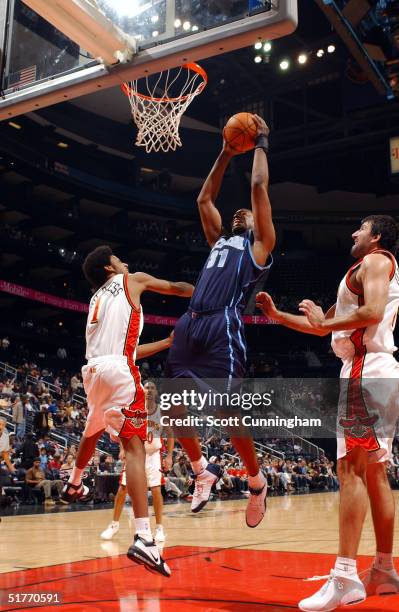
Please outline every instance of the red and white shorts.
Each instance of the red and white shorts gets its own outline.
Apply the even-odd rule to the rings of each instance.
[[[149,488],[155,487],[164,484],[164,478],[163,474],[161,470],[161,451],[157,451],[150,454],[146,454],[146,459],[145,464],[147,483]],[[124,464],[120,477],[119,484],[126,487],[126,470]]]
[[[144,441],[147,436],[147,413],[145,409],[145,402],[144,391],[137,366],[129,367],[126,356],[111,355],[92,359],[82,369],[83,381],[89,409],[84,435],[89,437],[105,428],[111,435],[121,438],[129,439],[136,435]]]
[[[368,452],[369,463],[391,461],[392,443],[396,429],[399,413],[399,364],[390,353],[368,353],[357,350],[353,360],[343,360],[343,365],[341,371],[341,389],[338,412],[337,439],[337,459],[342,458],[355,448],[360,446]]]

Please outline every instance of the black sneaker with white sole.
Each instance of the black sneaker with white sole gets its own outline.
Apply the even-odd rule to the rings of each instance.
[[[79,485],[75,485],[71,483],[66,483],[63,489],[59,500],[63,503],[71,503],[75,502],[84,503],[90,502],[93,497],[93,494],[88,487],[81,483]]]
[[[166,577],[170,577],[171,573],[171,570],[161,556],[159,550],[154,541],[147,541],[137,534],[135,534],[134,541],[127,553],[127,557],[132,561],[141,565],[144,565],[146,569],[154,573],[158,573]]]

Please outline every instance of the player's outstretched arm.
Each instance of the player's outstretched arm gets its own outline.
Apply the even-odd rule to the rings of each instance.
[[[136,294],[141,294],[144,290],[166,295],[173,295],[186,298],[190,298],[194,290],[194,286],[185,282],[174,282],[157,278],[145,273],[139,272],[133,274],[129,274],[128,287],[129,285],[129,292],[132,297]]]
[[[138,345],[136,352],[136,360],[144,359],[158,353],[168,349],[171,345],[173,341],[173,331],[167,338],[149,343],[143,344]]]
[[[257,125],[257,132],[251,179],[251,194],[252,210],[254,218],[254,238],[253,253],[256,263],[261,266],[265,265],[267,258],[274,248],[276,239],[272,216],[272,211],[270,201],[268,195],[269,173],[267,154],[269,129],[263,119],[257,115],[253,115]]]
[[[390,276],[392,269],[392,262],[385,255],[376,253],[367,255],[364,259],[360,267],[358,274],[358,279],[363,287],[364,304],[352,312],[348,315],[337,316],[327,320],[320,319],[315,311],[314,304],[309,300],[304,300],[300,305],[300,309],[306,316],[311,324],[316,328],[327,333],[334,331],[363,328],[380,323],[382,321],[387,302],[390,280]]]
[[[276,308],[273,300],[269,294],[265,292],[259,292],[256,297],[256,306],[262,311],[264,315],[286,327],[299,332],[320,336],[325,336],[329,334],[329,330],[322,330],[319,328],[312,325],[306,316],[296,315],[284,312]],[[325,315],[320,307],[316,306],[318,310],[318,316],[328,319],[332,318],[335,313],[335,304],[327,312]]]
[[[222,150],[212,168],[202,188],[197,200],[200,216],[204,232],[209,246],[213,247],[216,242],[220,237],[222,232],[222,220],[219,212],[215,205],[216,200],[219,193],[224,175],[227,167],[232,157],[238,154],[224,141]]]

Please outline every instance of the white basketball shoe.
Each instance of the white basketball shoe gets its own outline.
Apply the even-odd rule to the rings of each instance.
[[[300,610],[307,612],[329,612],[337,608],[342,605],[351,605],[360,603],[366,599],[366,591],[361,581],[357,575],[349,578],[338,575],[332,570],[327,582],[314,595],[299,602],[298,606]]]
[[[216,465],[209,463],[205,469],[199,474],[195,476],[195,486],[191,506],[191,511],[195,513],[199,512],[207,503],[211,495],[212,486],[219,480],[221,469]]]
[[[118,533],[120,526],[118,521],[112,521],[108,527],[101,533],[101,538],[104,540],[110,540]]]

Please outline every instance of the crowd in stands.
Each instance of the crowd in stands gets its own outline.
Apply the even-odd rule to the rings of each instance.
[[[55,244],[33,237],[31,233],[27,233],[16,225],[2,224],[0,231],[0,235],[5,238],[22,243],[26,247],[30,249],[40,249],[45,248],[50,253],[56,255],[68,263],[75,262],[82,262],[83,260],[81,256],[75,251],[71,251],[65,248],[56,246]]]
[[[39,502],[49,505],[53,505],[60,500],[60,494],[75,464],[77,445],[72,443],[67,449],[46,434],[38,435],[29,432],[22,436],[10,436],[10,459],[14,468],[12,473],[4,468],[1,471],[1,486],[7,490],[19,489],[17,501],[27,505]],[[270,495],[296,493],[303,493],[311,491],[337,491],[338,483],[333,463],[324,458],[313,461],[298,457],[297,460],[275,458],[269,453],[258,453],[258,459],[261,470],[267,479]],[[208,448],[208,452],[219,452],[209,458],[210,462],[220,466],[221,477],[214,490],[214,498],[243,497],[248,496],[248,473],[228,441],[222,441],[218,447],[213,439]],[[174,454],[174,461],[171,472],[165,476],[164,492],[166,499],[190,499],[194,484],[188,458],[177,443]],[[86,471],[91,474],[119,474],[122,468],[122,462],[111,454],[104,454],[97,449]],[[110,501],[113,497],[100,495],[100,501]],[[226,447],[235,454],[225,452]]]
[[[1,475],[3,489],[6,482],[12,488],[17,482],[20,489],[20,500],[30,503],[40,501],[50,505],[54,503],[74,464],[78,443],[84,428],[88,410],[85,400],[81,373],[70,374],[63,368],[55,373],[47,368],[41,368],[35,363],[26,361],[16,368],[10,367],[0,375],[0,416],[7,419],[15,432],[10,438],[9,462],[3,463]],[[338,482],[333,463],[321,453],[317,458],[299,444],[289,440],[276,437],[261,441],[268,445],[258,452],[259,465],[268,482],[270,494],[304,493],[310,491],[338,490]],[[214,493],[216,497],[247,496],[248,478],[247,473],[229,439],[213,434],[202,440],[203,447],[210,461],[220,465],[221,476]],[[172,498],[188,498],[193,489],[189,460],[176,442],[173,467],[165,482],[165,496]],[[89,467],[92,473],[118,473],[122,467],[118,455],[119,449],[105,434],[103,448],[97,450]],[[388,472],[393,487],[399,485],[399,441],[394,445],[394,461]],[[307,388],[304,381],[302,401],[317,408],[321,403],[317,387]],[[153,367],[146,361],[141,364],[143,381],[153,375]],[[268,364],[262,365],[265,376],[278,374],[278,363]],[[0,342],[3,351],[8,349],[11,343],[9,337],[4,337]],[[158,361],[155,374],[162,375],[162,365]],[[10,461],[14,468],[10,470]]]
[[[195,230],[179,228],[175,222],[171,220],[165,221],[148,220],[141,218],[130,222],[130,227],[134,234],[139,239],[144,239],[149,242],[162,243],[167,243],[181,246],[207,248],[207,243],[202,230]]]

